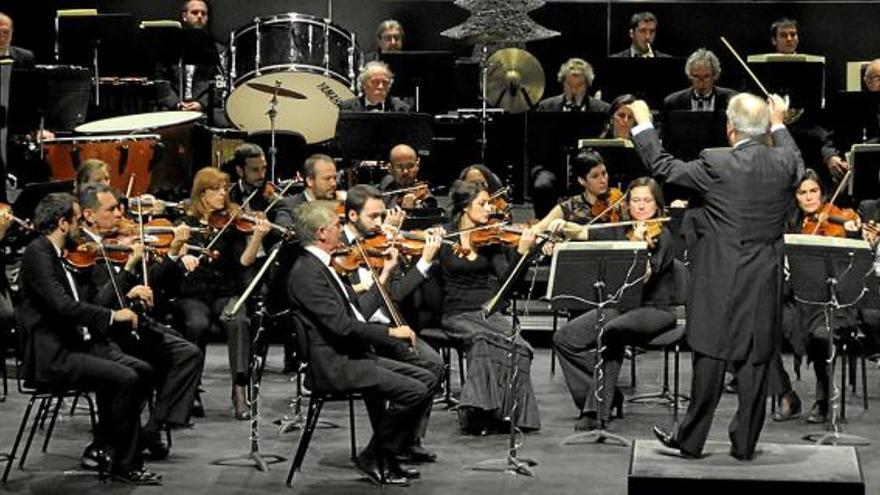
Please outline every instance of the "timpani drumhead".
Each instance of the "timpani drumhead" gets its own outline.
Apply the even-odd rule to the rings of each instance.
[[[135,114],[109,118],[83,124],[75,128],[76,132],[84,134],[99,134],[150,131],[194,122],[204,117],[204,113],[191,111],[166,111]]]

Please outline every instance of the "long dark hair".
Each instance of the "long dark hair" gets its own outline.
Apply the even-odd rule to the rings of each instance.
[[[613,131],[613,119],[614,115],[622,106],[631,104],[636,101],[636,97],[632,94],[622,94],[617,97],[611,102],[610,107],[607,113],[607,120],[605,128],[599,138],[614,138]]]
[[[453,228],[457,229],[463,212],[485,188],[480,184],[459,180],[455,180],[450,189],[450,194],[451,204],[449,208],[449,216],[451,220]]]

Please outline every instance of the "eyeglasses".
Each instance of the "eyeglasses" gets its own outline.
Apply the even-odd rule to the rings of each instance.
[[[389,34],[385,34],[381,35],[381,39],[384,41],[398,41],[403,39],[403,35],[401,34],[396,33],[393,33]]]
[[[392,167],[399,170],[411,170],[415,169],[418,165],[418,163],[416,162],[404,162],[406,163],[402,163],[392,164]]]

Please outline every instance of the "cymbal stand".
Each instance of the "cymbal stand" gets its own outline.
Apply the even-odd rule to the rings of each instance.
[[[481,163],[486,164],[487,138],[487,126],[489,118],[488,113],[488,87],[487,89],[489,64],[488,59],[488,45],[484,43],[479,47],[480,55],[481,98],[480,119],[481,129],[481,139],[480,143],[481,157]]]
[[[265,113],[268,115],[270,124],[270,148],[269,152],[270,158],[270,178],[271,182],[275,183],[276,175],[277,148],[276,145],[276,120],[278,112],[278,91],[281,87],[281,81],[276,80],[275,85],[269,105],[269,110]]]

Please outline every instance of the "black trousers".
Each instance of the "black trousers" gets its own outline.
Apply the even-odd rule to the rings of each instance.
[[[702,354],[693,352],[693,373],[690,403],[687,412],[676,433],[682,452],[697,456],[701,454],[709,433],[716,407],[724,389],[725,370],[731,365],[737,380],[738,408],[729,425],[729,436],[735,453],[740,456],[749,457],[753,455],[764,421],[766,409],[767,381],[769,363],[754,363],[749,360],[742,362],[731,363]]]
[[[412,444],[416,436],[419,422],[425,413],[425,409],[431,407],[433,395],[429,391],[437,380],[436,376],[424,368],[412,364],[381,357],[376,357],[378,384],[366,393],[365,401],[373,429],[373,434],[367,451],[380,457],[393,455],[399,453]]]
[[[109,447],[113,455],[114,470],[125,471],[142,468],[143,462],[140,445],[140,412],[154,377],[154,371],[149,364],[132,356],[123,353],[115,343],[97,343],[92,345],[89,352],[72,352],[67,355],[65,366],[67,370],[64,380],[65,385],[94,390],[96,394],[99,420],[94,440]]]
[[[246,384],[248,379],[251,348],[251,332],[246,310],[242,309],[230,319],[223,317],[223,312],[227,305],[234,303],[235,297],[222,297],[209,301],[188,297],[179,299],[174,305],[183,317],[183,332],[186,339],[196,344],[204,351],[206,334],[214,322],[218,322],[226,334],[230,367],[233,383],[241,385]]]

